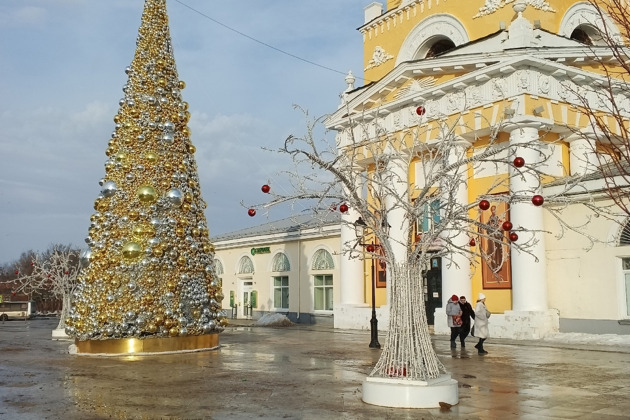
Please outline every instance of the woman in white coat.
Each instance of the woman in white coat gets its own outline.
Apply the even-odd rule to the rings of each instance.
[[[479,342],[475,346],[478,350],[478,355],[484,355],[489,353],[483,348],[483,342],[487,339],[489,335],[488,326],[488,319],[491,314],[487,309],[485,303],[486,297],[483,293],[479,293],[479,297],[476,304],[475,311],[475,320],[474,324],[475,336],[479,338]]]

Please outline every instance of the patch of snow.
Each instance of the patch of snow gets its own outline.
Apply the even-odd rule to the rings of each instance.
[[[572,344],[606,345],[615,346],[630,346],[630,335],[604,334],[569,333],[556,333],[547,335],[542,339],[545,341]]]
[[[265,313],[261,318],[256,321],[255,326],[290,326],[294,324],[284,315],[277,313]]]

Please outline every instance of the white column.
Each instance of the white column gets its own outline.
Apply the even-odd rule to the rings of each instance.
[[[343,252],[343,249],[348,246],[352,246],[357,241],[356,234],[354,227],[354,222],[358,219],[359,215],[354,209],[350,208],[348,212],[342,215],[341,232],[341,240],[342,254],[340,260],[340,300],[342,305],[364,305],[365,287],[363,265],[362,259],[357,258],[350,259],[348,254]]]
[[[387,220],[390,226],[388,242],[393,255],[389,260],[399,262],[406,262],[408,257],[408,243],[410,224],[409,220],[406,216],[406,212],[404,206],[398,204],[400,200],[409,200],[408,190],[409,192],[408,164],[405,160],[397,156],[394,151],[390,157],[387,168],[387,174],[390,187],[395,191],[394,194],[387,194],[385,198],[385,204]],[[387,281],[387,301],[388,307],[391,303],[391,282]],[[386,274],[390,279],[390,272]]]
[[[473,303],[471,276],[469,256],[460,252],[456,252],[447,257],[442,258],[442,308],[446,308],[447,303],[451,295],[465,296]],[[442,196],[442,202],[451,202],[455,208],[451,210],[460,209],[465,212],[468,203],[467,164],[463,164],[452,168],[449,172],[449,176],[442,180],[441,186]],[[464,222],[453,222],[439,234],[445,242],[467,249],[470,238],[466,233],[468,229]],[[466,152],[471,143],[463,139],[459,139],[453,142],[453,147],[448,149],[444,161],[445,165],[452,165],[462,161],[466,156]],[[444,218],[447,209],[444,209],[442,214]]]
[[[583,175],[594,172],[598,168],[599,163],[595,149],[595,135],[591,133],[584,133],[582,134],[573,134],[566,139],[570,144],[570,167],[571,175]]]
[[[513,311],[544,311],[548,310],[547,297],[545,242],[543,231],[543,208],[534,206],[529,199],[521,202],[512,203],[510,210],[510,217],[515,229],[525,229],[518,232],[519,237],[518,241],[523,244],[528,243],[527,252],[519,251],[515,246],[511,246],[512,288]],[[525,166],[519,171],[510,164],[510,186],[511,194],[520,196],[531,197],[536,194],[542,194],[539,176],[533,171],[527,168],[534,168],[541,160],[541,148],[537,146],[540,140],[537,125],[520,124],[510,132],[510,143],[514,158],[519,156],[525,159]]]

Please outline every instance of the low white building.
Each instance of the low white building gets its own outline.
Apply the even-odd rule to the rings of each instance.
[[[223,308],[231,318],[259,318],[266,313],[283,313],[292,321],[299,323],[332,325],[334,306],[339,303],[340,289],[340,234],[339,213],[331,213],[320,218],[308,214],[267,223],[263,225],[213,237],[218,274],[222,281],[222,287],[224,295]]]

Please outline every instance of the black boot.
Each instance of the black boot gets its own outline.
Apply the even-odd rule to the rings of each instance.
[[[450,345],[451,349],[455,349],[456,347],[456,342],[453,340],[451,340]]]
[[[483,348],[483,342],[486,340],[484,339],[480,339],[479,343],[475,346],[478,350],[478,354],[480,355],[484,355],[489,353]]]

